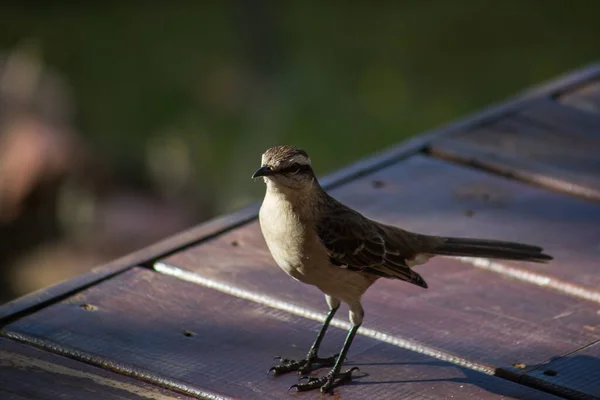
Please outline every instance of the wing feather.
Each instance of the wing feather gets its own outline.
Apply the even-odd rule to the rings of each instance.
[[[318,236],[327,250],[331,261],[334,265],[383,277],[403,280],[426,288],[427,284],[420,275],[413,271],[407,264],[406,260],[411,259],[418,255],[419,243],[409,236],[414,234],[380,224],[366,218],[357,212],[338,203],[333,205],[322,216],[317,225]],[[403,240],[398,239],[404,234]]]

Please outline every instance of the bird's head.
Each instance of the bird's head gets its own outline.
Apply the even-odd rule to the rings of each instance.
[[[314,173],[312,169],[310,159],[304,150],[288,145],[271,147],[263,153],[261,161],[261,166],[252,176],[252,178],[264,177],[265,183],[290,189],[303,189],[311,186],[315,179]]]

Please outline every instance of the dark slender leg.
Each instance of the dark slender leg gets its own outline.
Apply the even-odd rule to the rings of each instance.
[[[273,371],[275,375],[297,370],[299,374],[307,374],[313,369],[314,364],[319,367],[326,366],[333,366],[337,359],[337,355],[327,358],[318,358],[318,352],[319,348],[331,321],[338,310],[339,306],[330,309],[313,345],[311,347],[306,357],[300,360],[291,360],[279,357],[281,364],[275,366],[270,369],[269,372]]]
[[[322,393],[330,393],[334,387],[351,380],[351,375],[354,370],[358,370],[358,368],[354,367],[344,372],[340,372],[343,363],[357,331],[360,325],[354,325],[349,331],[344,343],[341,351],[334,366],[328,374],[320,378],[314,377],[307,377],[308,382],[294,385],[290,388],[295,388],[299,391],[305,391],[315,389],[320,387]]]
[[[331,321],[339,308],[339,305],[338,307],[330,309],[313,345],[311,347],[308,354],[308,358],[314,358],[316,357],[322,341],[329,326]]]

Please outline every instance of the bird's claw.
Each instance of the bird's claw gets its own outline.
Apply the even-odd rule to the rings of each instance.
[[[275,376],[285,373],[298,370],[304,366],[308,361],[304,359],[296,361],[284,359],[281,359],[281,364],[274,366],[270,368],[268,373],[273,372]]]
[[[337,354],[327,358],[321,358],[317,356],[309,355],[305,359],[295,360],[290,360],[279,356],[274,358],[280,360],[280,364],[269,369],[268,373],[273,372],[275,376],[281,374],[293,371],[297,371],[299,375],[305,375],[311,372],[312,370],[323,367],[330,367],[334,365],[338,356]]]
[[[305,375],[316,369],[324,367],[332,367],[336,362],[338,358],[339,354],[334,355],[326,358],[322,358],[315,356],[306,360],[307,362],[302,366],[297,371],[299,375]]]
[[[345,372],[334,374],[336,373],[331,372],[326,375],[321,377],[305,376],[301,377],[299,381],[306,380],[308,381],[305,383],[299,383],[291,386],[288,391],[294,388],[299,392],[311,390],[319,388],[322,393],[333,393],[333,388],[352,380],[352,371],[359,371],[359,367],[353,367]]]

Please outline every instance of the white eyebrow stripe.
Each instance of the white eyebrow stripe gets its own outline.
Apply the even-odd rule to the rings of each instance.
[[[292,163],[297,163],[305,165],[311,165],[311,159],[300,154],[298,154],[291,158],[289,162]]]

